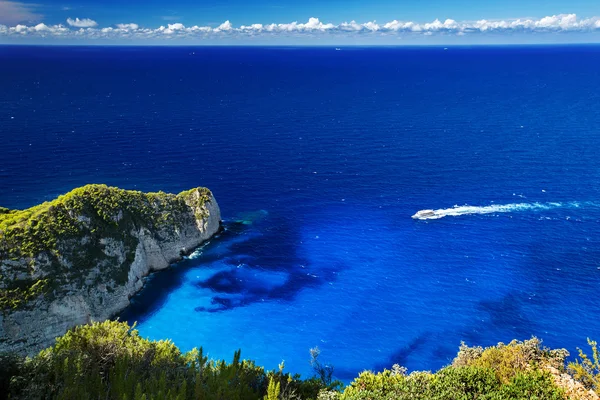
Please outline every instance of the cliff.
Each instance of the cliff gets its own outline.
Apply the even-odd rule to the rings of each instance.
[[[0,207],[0,352],[9,351],[31,354],[53,344],[54,340],[72,327],[92,321],[101,321],[112,317],[127,307],[130,298],[143,287],[142,278],[151,272],[166,268],[216,233],[220,228],[220,210],[211,192],[204,188],[196,188],[176,195],[164,193],[145,193],[114,188],[103,185],[88,185],[72,191],[52,201],[24,210],[11,210]]]

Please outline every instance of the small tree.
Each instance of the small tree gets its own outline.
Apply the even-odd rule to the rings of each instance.
[[[321,352],[318,346],[310,349],[311,360],[310,362],[313,369],[316,375],[321,382],[324,386],[329,387],[332,385],[332,380],[334,369],[334,367],[330,365],[321,363],[318,358]]]

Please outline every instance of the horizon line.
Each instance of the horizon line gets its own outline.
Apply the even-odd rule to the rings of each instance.
[[[443,44],[444,43],[430,44],[425,43],[421,44],[212,44],[208,43],[202,44],[167,44],[121,43],[43,43],[0,43],[0,47],[158,47],[165,48],[174,47],[215,48],[217,47],[240,48],[333,48],[337,49],[348,48],[382,48],[425,47],[460,48],[477,47],[565,47],[588,46],[593,47],[600,46],[600,41],[596,42],[551,42],[529,43],[482,43],[460,44],[453,43]]]

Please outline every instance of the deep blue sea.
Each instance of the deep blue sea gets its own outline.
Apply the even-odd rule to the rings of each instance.
[[[185,351],[200,345],[213,357],[230,359],[236,349],[270,369],[285,359],[287,370],[310,375],[309,348],[319,346],[322,360],[335,365],[335,376],[346,381],[364,369],[381,369],[397,362],[411,369],[436,369],[452,361],[462,340],[471,345],[487,345],[539,335],[551,347],[565,347],[574,353],[589,337],[600,339],[600,78],[600,47],[344,48],[271,48],[9,47],[0,47],[0,205],[15,208],[29,207],[87,183],[104,183],[130,189],[177,192],[200,185],[211,188],[221,206],[225,233],[170,270],[153,275],[121,319],[137,322],[141,335],[154,339],[170,338]],[[445,218],[415,221],[411,216],[422,209],[446,209],[468,205],[466,215],[447,209]]]

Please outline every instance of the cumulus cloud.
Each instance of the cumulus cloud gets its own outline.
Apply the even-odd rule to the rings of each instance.
[[[452,19],[438,20],[422,23],[411,21],[394,20],[382,23],[371,21],[361,23],[354,21],[337,24],[327,23],[312,17],[306,22],[275,23],[267,24],[256,23],[249,25],[235,26],[228,20],[217,26],[187,26],[180,22],[174,22],[158,28],[144,28],[135,23],[120,23],[111,27],[97,28],[97,23],[90,19],[69,18],[66,23],[70,26],[40,24],[34,25],[16,24],[12,26],[0,25],[0,36],[36,36],[119,40],[170,39],[186,39],[237,38],[263,36],[268,37],[280,37],[306,35],[313,37],[320,35],[335,35],[342,37],[365,36],[375,37],[395,35],[399,37],[414,35],[452,35],[459,36],[490,33],[507,34],[515,33],[564,32],[600,32],[600,17],[579,19],[575,14],[561,14],[536,19],[486,20],[459,22]]]
[[[234,29],[233,26],[229,20],[227,20],[218,27],[215,31],[219,32],[224,31],[230,31]]]
[[[93,28],[97,26],[97,22],[91,19],[87,18],[80,19],[78,18],[73,19],[68,17],[67,21],[68,25],[79,28]]]
[[[17,24],[23,22],[27,22],[29,23],[40,20],[42,16],[34,12],[34,6],[32,5],[19,2],[0,0],[0,24]]]
[[[135,30],[139,29],[139,25],[134,23],[122,23],[116,25],[118,29],[125,30]]]
[[[48,26],[43,23],[41,23],[33,27],[34,30],[38,32],[42,32],[47,31],[47,32],[51,30]]]

